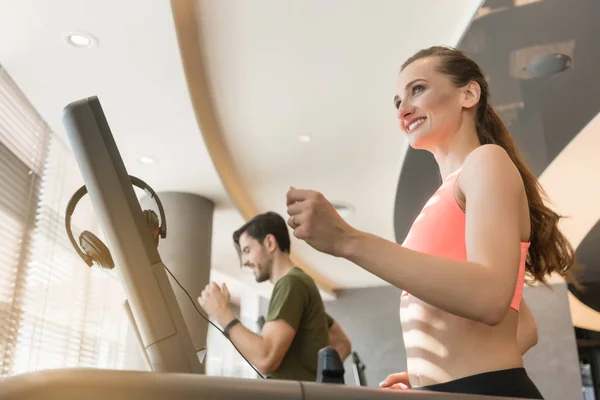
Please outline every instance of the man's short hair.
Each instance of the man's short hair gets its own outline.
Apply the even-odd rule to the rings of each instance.
[[[291,246],[290,237],[285,220],[277,213],[269,211],[265,213],[257,215],[233,233],[233,241],[238,252],[241,256],[241,250],[239,242],[241,235],[245,232],[250,236],[262,244],[266,236],[270,234],[273,235],[281,251],[289,254]]]

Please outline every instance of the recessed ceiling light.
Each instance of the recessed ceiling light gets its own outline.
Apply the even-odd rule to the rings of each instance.
[[[305,143],[310,141],[311,139],[311,137],[307,135],[300,135],[298,138],[298,139],[300,142],[304,142]]]
[[[67,33],[64,37],[65,42],[69,45],[74,47],[81,48],[90,48],[98,43],[96,39],[91,35],[87,33],[78,32],[76,33]]]
[[[138,158],[138,161],[143,164],[153,164],[157,162],[157,161],[155,158],[147,156],[142,156]]]
[[[337,202],[332,204],[334,207],[342,217],[344,217],[348,216],[354,212],[355,211],[354,207],[349,204],[345,203]]]

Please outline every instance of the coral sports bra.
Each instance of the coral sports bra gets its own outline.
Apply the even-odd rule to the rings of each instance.
[[[419,215],[415,220],[402,246],[413,250],[432,255],[466,261],[467,257],[465,234],[466,215],[457,202],[455,194],[455,185],[461,170],[459,169],[448,177],[425,205]],[[521,253],[517,283],[510,307],[519,312],[524,282],[526,258],[530,246],[530,242],[520,242]],[[402,297],[409,295],[404,291]]]

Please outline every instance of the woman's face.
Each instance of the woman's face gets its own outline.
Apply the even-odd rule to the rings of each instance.
[[[394,103],[396,107],[400,129],[407,135],[410,144],[414,149],[432,150],[449,140],[456,131],[460,130],[463,106],[463,91],[451,82],[450,77],[438,71],[437,67],[442,60],[438,57],[428,57],[415,61],[407,66],[398,76]]]

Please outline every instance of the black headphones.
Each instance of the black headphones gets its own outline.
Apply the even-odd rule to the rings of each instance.
[[[76,206],[81,199],[88,192],[85,185],[76,191],[69,201],[65,214],[65,225],[68,236],[73,246],[77,253],[86,263],[90,268],[95,263],[101,267],[107,269],[114,269],[114,262],[107,246],[97,237],[92,233],[86,230],[81,233],[79,237],[79,246],[73,236],[71,225],[71,218]],[[140,179],[133,176],[129,176],[132,184],[145,191],[154,200],[158,207],[160,215],[160,227],[158,217],[153,210],[143,210],[146,223],[153,234],[157,229],[161,238],[166,238],[167,232],[165,214],[160,200],[152,188]]]

